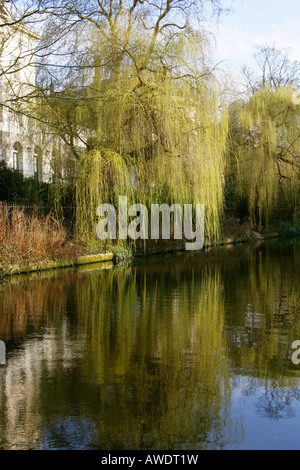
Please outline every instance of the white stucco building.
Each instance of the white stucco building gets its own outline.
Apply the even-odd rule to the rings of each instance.
[[[39,36],[31,30],[19,24],[15,24],[9,10],[9,3],[0,0],[0,160],[4,160],[9,167],[19,170],[27,177],[34,177],[40,181],[49,182],[59,182],[60,178],[57,169],[57,154],[61,160],[62,155],[69,153],[61,139],[56,138],[31,117],[30,108],[26,109],[27,101],[32,106],[34,99],[26,100],[34,92],[36,81],[35,54]]]

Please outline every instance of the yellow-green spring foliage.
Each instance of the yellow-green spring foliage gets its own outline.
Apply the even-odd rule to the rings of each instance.
[[[84,155],[77,165],[77,229],[80,236],[89,239],[95,236],[97,206],[104,203],[117,204],[119,196],[128,196],[128,204],[141,203],[150,208],[151,203],[184,204],[205,204],[205,228],[207,237],[218,237],[223,204],[224,153],[227,135],[227,115],[220,100],[217,83],[209,72],[205,63],[206,45],[202,36],[193,32],[176,34],[171,41],[158,43],[153,49],[151,39],[145,32],[140,37],[137,31],[132,40],[128,55],[119,54],[119,63],[111,63],[110,71],[104,64],[108,51],[99,44],[96,70],[90,92],[95,104],[95,131],[92,143],[93,149]]]
[[[235,122],[232,121],[231,136],[231,159],[235,159],[237,166],[237,183],[241,192],[249,197],[249,211],[253,222],[268,226],[273,221],[276,211],[283,207],[292,211],[296,210],[299,193],[299,157],[300,145],[299,106],[293,101],[293,90],[289,87],[279,87],[275,89],[265,87],[258,91],[245,102],[240,103],[235,110]]]

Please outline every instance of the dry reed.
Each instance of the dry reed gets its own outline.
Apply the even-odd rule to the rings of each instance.
[[[11,265],[21,265],[35,263],[52,259],[63,258],[65,253],[65,248],[67,232],[60,222],[54,218],[51,214],[44,216],[38,216],[36,209],[29,215],[21,208],[15,207],[11,208],[6,204],[0,201],[0,271]]]

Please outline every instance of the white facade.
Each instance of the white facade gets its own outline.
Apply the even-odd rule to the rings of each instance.
[[[13,21],[4,2],[0,0],[0,40],[0,160],[4,160],[9,167],[19,170],[27,177],[34,177],[40,181],[53,183],[60,181],[55,169],[57,165],[57,154],[60,158],[67,151],[61,139],[54,139],[46,129],[42,130],[41,126],[30,117],[30,108],[26,111],[26,98],[34,91],[36,80],[36,72],[34,63],[36,44],[39,38],[34,32],[20,25],[2,26]],[[31,107],[34,100],[31,99]]]

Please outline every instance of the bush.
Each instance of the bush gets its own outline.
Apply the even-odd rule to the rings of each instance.
[[[284,237],[296,237],[300,236],[300,221],[298,220],[299,221],[289,222],[280,222],[276,223],[273,227],[274,231],[275,231]]]
[[[0,201],[4,201],[21,205],[24,204],[42,206],[51,210],[55,207],[55,201],[60,200],[62,206],[72,206],[74,203],[73,187],[60,186],[38,181],[32,177],[24,177],[20,171],[8,168],[5,162],[1,160],[0,165]]]
[[[49,185],[45,183],[39,183],[35,178],[26,178],[18,171],[7,167],[6,162],[2,161],[0,163],[0,200],[10,202],[8,203],[24,204],[24,203],[41,205],[48,199]]]
[[[0,201],[23,206],[38,206],[40,214],[46,215],[51,212],[58,218],[63,221],[66,227],[71,231],[73,227],[75,199],[74,190],[71,186],[48,184],[50,183],[39,182],[34,178],[24,177],[20,171],[8,168],[5,162],[1,160],[0,165]]]

